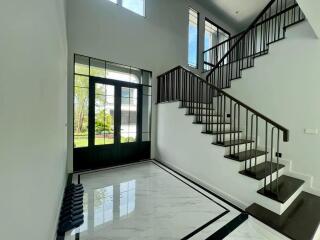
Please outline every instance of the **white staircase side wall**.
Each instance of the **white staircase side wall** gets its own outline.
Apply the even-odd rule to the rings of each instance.
[[[256,192],[262,187],[262,182],[243,175],[239,174],[240,169],[243,167],[243,163],[224,158],[226,151],[224,147],[212,145],[212,135],[201,134],[202,126],[198,125],[192,124],[193,119],[185,116],[185,109],[178,109],[179,103],[172,103],[158,104],[158,110],[157,159],[173,167],[183,173],[194,179],[199,183],[211,189],[224,198],[244,209],[255,202],[278,214],[283,213],[284,205],[259,194]],[[283,172],[284,171],[280,171],[280,176]]]

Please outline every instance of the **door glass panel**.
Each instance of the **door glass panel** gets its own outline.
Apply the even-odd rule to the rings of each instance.
[[[130,88],[122,87],[121,90],[121,143],[123,143],[136,142],[137,138],[137,110],[138,92],[136,88]]]
[[[88,124],[89,102],[89,78],[85,76],[75,75],[74,101],[74,148],[88,147]]]
[[[103,145],[114,144],[114,97],[115,91],[114,86],[110,85],[102,84],[96,84],[95,87],[95,145]]]

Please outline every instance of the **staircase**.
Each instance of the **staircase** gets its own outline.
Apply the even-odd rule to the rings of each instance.
[[[214,140],[211,144],[225,148],[225,158],[231,161],[236,161],[242,166],[239,174],[257,181],[262,187],[256,192],[263,197],[263,201],[253,204],[246,209],[247,213],[268,225],[291,239],[317,239],[317,232],[320,221],[320,198],[316,196],[303,191],[304,181],[284,174],[285,165],[281,163],[281,143],[289,141],[289,130],[283,126],[227,93],[222,89],[231,87],[232,80],[241,78],[242,70],[253,67],[255,58],[267,54],[269,49],[269,45],[285,38],[286,29],[304,20],[304,15],[295,1],[291,0],[271,0],[246,31],[240,33],[204,52],[204,68],[209,75],[204,79],[181,66],[175,68],[163,74],[158,77],[157,103],[163,103],[179,101],[181,103],[180,107],[186,109],[186,115],[194,116],[194,123],[203,125],[202,134],[212,135]]]

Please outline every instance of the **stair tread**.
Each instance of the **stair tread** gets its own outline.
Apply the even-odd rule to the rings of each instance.
[[[221,125],[226,124],[224,125],[228,124],[232,124],[229,122],[212,122],[198,121],[194,121],[193,124],[214,124],[218,125],[219,124]]]
[[[216,145],[226,147],[237,145],[249,143],[255,142],[253,141],[244,139],[241,139],[237,140],[233,140],[222,142],[216,142],[211,144]]]
[[[272,167],[269,161],[267,161],[267,163],[264,162],[251,167],[246,170],[243,170],[239,172],[240,174],[253,178],[257,180],[261,180],[270,175],[270,171],[272,168],[272,173],[276,172],[277,170],[277,164],[273,162],[272,165]],[[279,170],[285,167],[284,165],[280,164],[279,165]]]
[[[265,224],[271,227],[282,234],[292,239],[301,240],[308,240],[313,239],[314,235],[318,228],[318,225],[320,221],[320,197],[311,194],[306,192],[302,192],[281,216],[255,203],[250,206],[246,209],[247,213],[254,217]]]
[[[226,158],[234,160],[241,162],[253,158],[265,155],[267,152],[259,150],[251,149],[253,150],[249,150],[230,155],[226,155],[225,158]]]
[[[204,131],[201,133],[206,134],[214,135],[223,134],[237,133],[241,133],[243,131],[231,130],[228,130],[224,131]]]
[[[285,203],[304,183],[304,181],[303,180],[284,175],[281,176],[280,176],[278,181],[279,185],[279,191],[276,195],[276,181],[273,181],[271,191],[270,190],[269,191],[271,183],[266,186],[266,190],[263,188],[257,192],[265,196],[281,203]]]
[[[192,113],[187,113],[184,115],[189,116],[194,116],[205,117],[208,116],[204,114]],[[213,114],[209,114],[208,117],[223,117],[221,115]]]

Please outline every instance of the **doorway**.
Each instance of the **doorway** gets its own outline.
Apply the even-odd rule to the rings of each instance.
[[[150,158],[150,139],[145,138],[149,123],[148,114],[151,102],[146,105],[146,92],[149,93],[150,86],[135,82],[129,82],[103,77],[87,76],[87,90],[78,93],[88,95],[88,103],[86,133],[84,135],[87,140],[86,143],[74,133],[74,170],[79,171],[96,169],[125,164],[141,160]],[[75,104],[79,104],[76,100],[75,96]]]

